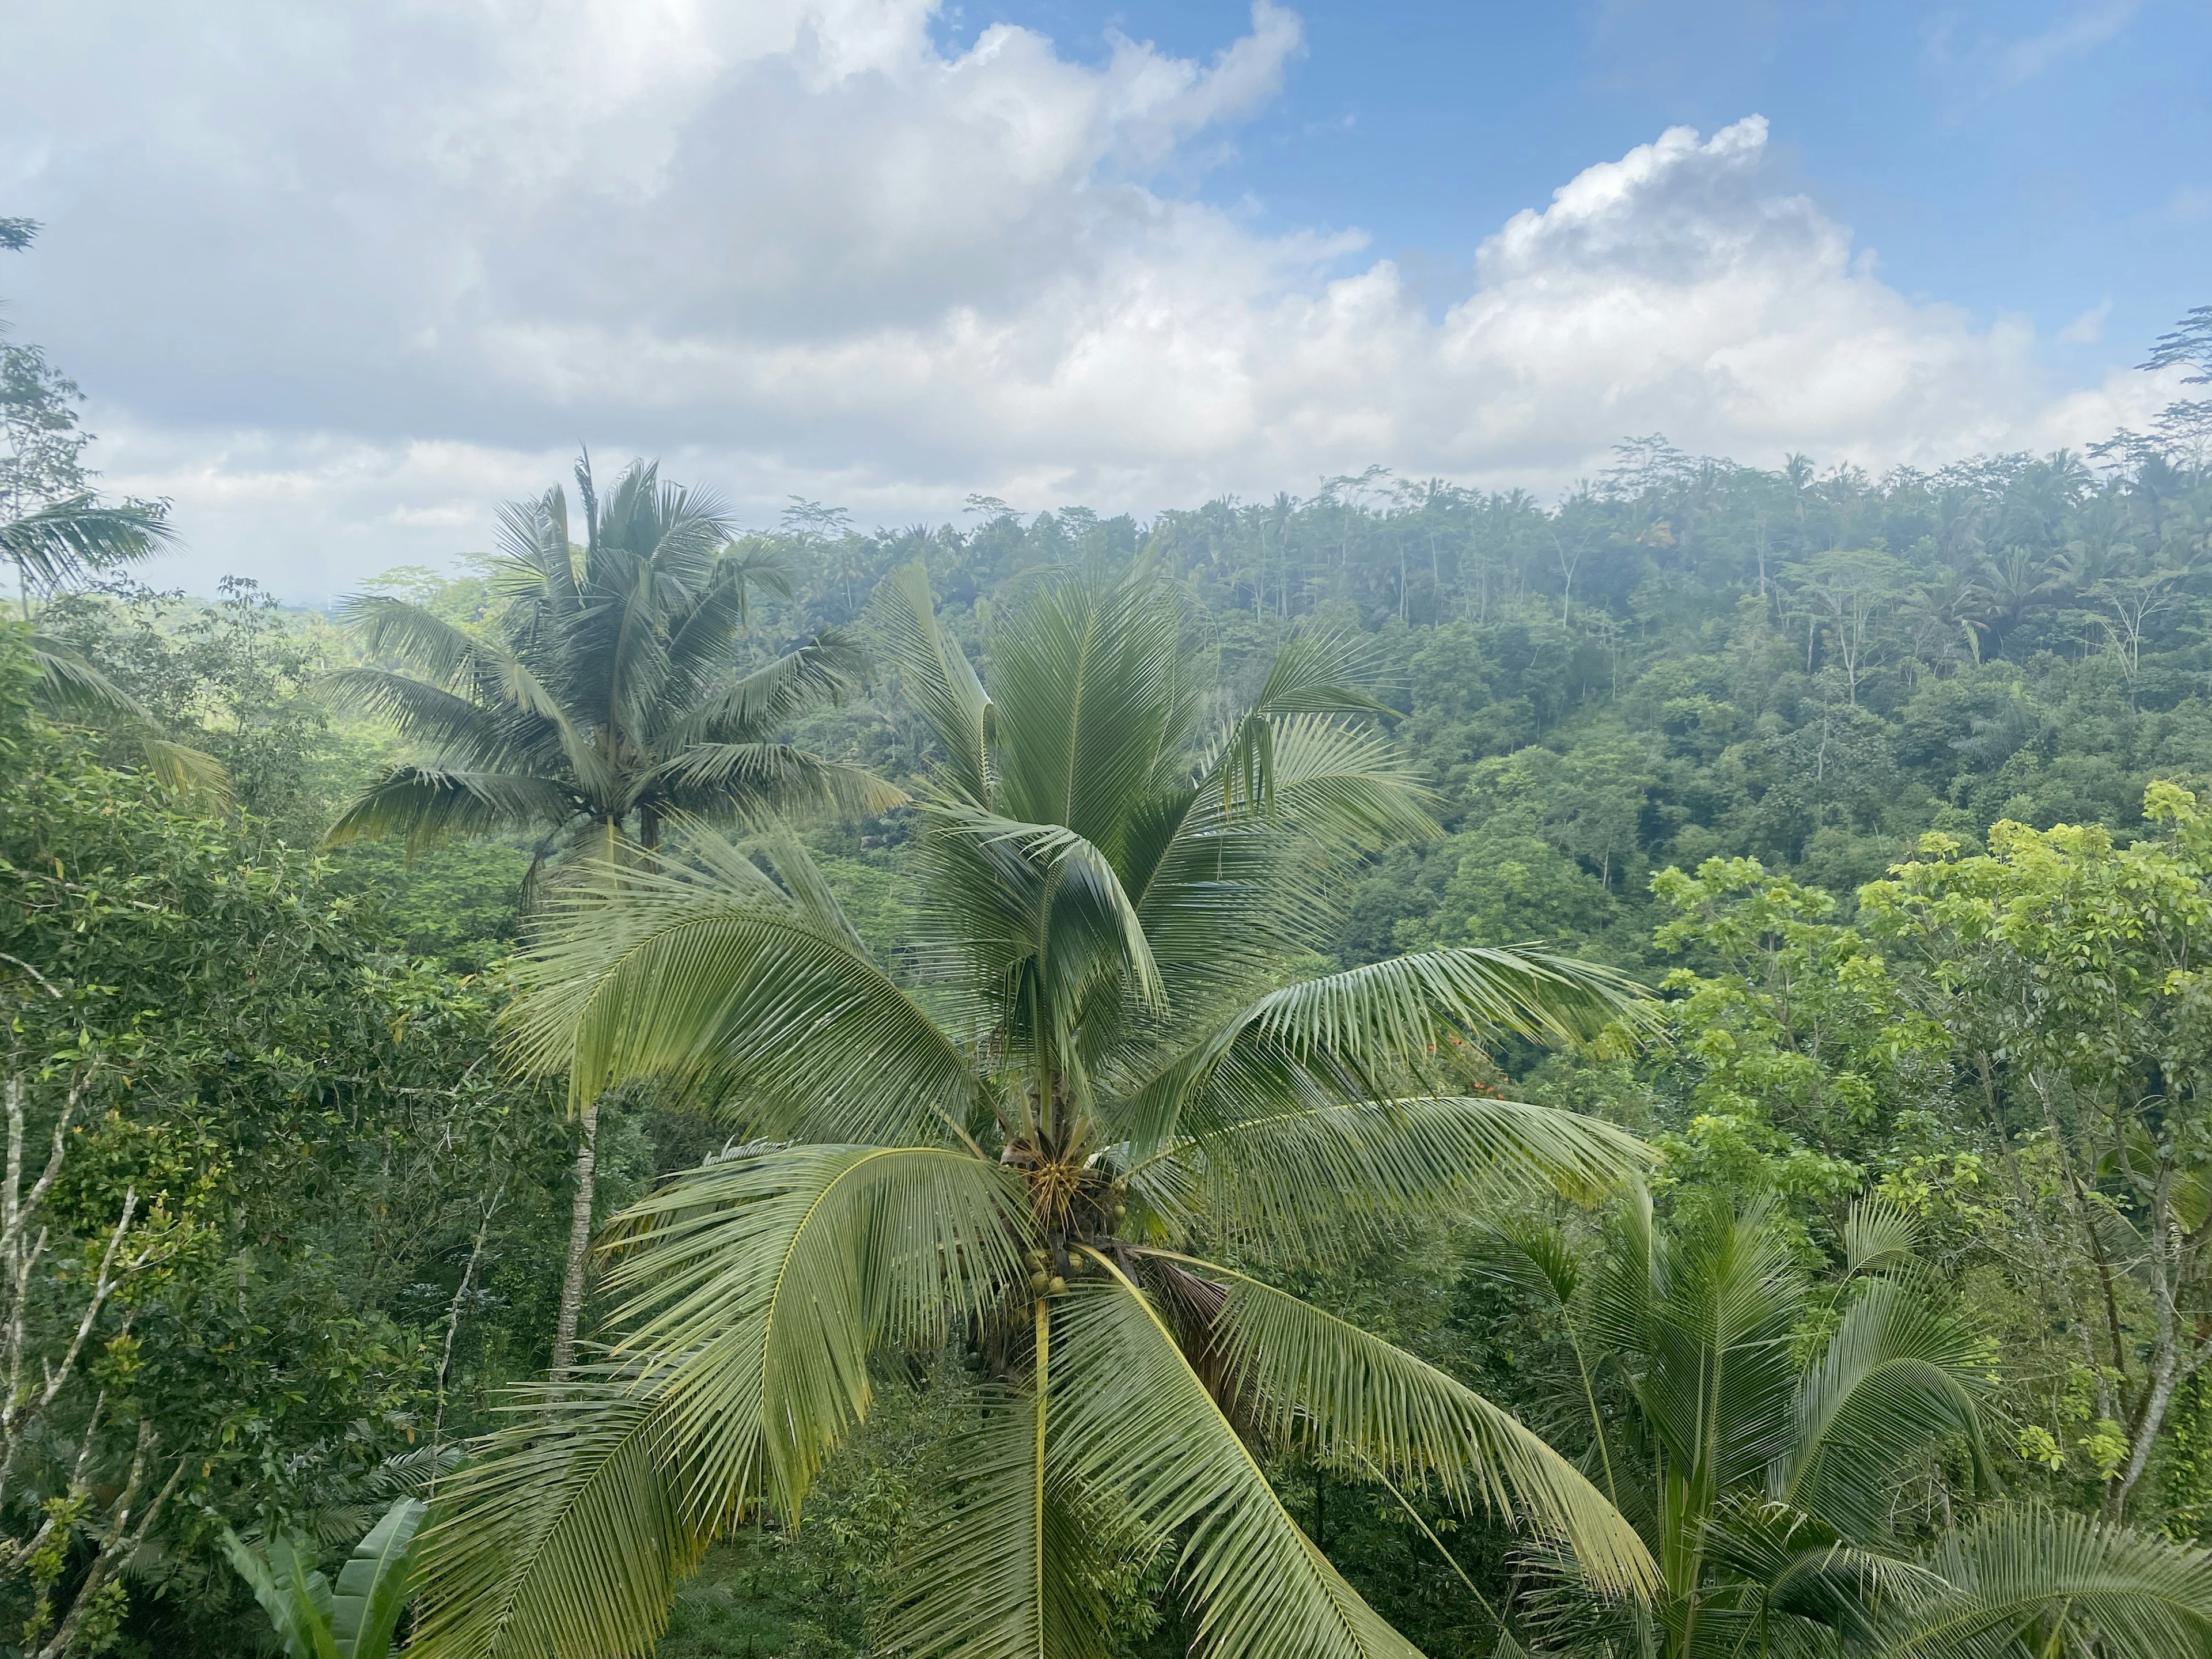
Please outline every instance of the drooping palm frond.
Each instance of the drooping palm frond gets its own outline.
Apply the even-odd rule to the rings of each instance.
[[[1073,830],[1056,822],[1025,823],[948,803],[931,809],[929,902],[939,940],[957,940],[970,973],[1001,979],[1028,965],[1068,1012],[1097,976],[1106,974],[1141,1002],[1158,1003],[1163,993],[1146,928],[1107,854]]]
[[[108,502],[87,491],[44,506],[13,520],[0,521],[0,559],[15,565],[27,586],[46,592],[82,580],[86,576],[155,555],[176,538],[163,507],[135,502]]]
[[[407,676],[370,666],[339,670],[318,680],[316,688],[331,702],[386,720],[406,738],[431,745],[447,762],[478,765],[500,760],[510,745],[495,726],[494,718],[477,702]]]
[[[763,742],[702,742],[690,745],[638,780],[638,788],[665,796],[668,810],[701,815],[794,814],[813,807],[860,817],[885,813],[908,803],[906,793],[867,770],[829,761],[788,744]]]
[[[1886,1659],[2013,1659],[2024,1653],[2092,1652],[2102,1659],[2199,1659],[2212,1653],[2212,1557],[2197,1548],[2040,1505],[1995,1510],[1947,1534],[1924,1564],[1942,1588],[1917,1596],[1897,1598],[1884,1614],[1876,1651]]]
[[[411,857],[455,835],[478,835],[549,823],[563,824],[580,816],[583,807],[572,787],[558,779],[399,763],[390,767],[341,812],[325,836],[325,846],[341,847],[359,839],[403,835]]]
[[[1436,1487],[1463,1510],[1481,1503],[1504,1518],[1521,1521],[1572,1551],[1585,1580],[1606,1595],[1645,1595],[1656,1587],[1656,1571],[1643,1542],[1609,1501],[1574,1467],[1508,1413],[1428,1364],[1297,1298],[1244,1274],[1185,1256],[1176,1258],[1185,1267],[1226,1288],[1214,1335],[1221,1361],[1251,1415],[1282,1439],[1307,1438],[1323,1460],[1358,1473],[1370,1468],[1398,1480]]]
[[[1180,1139],[1129,1164],[1130,1191],[1178,1238],[1204,1231],[1301,1259],[1334,1255],[1413,1218],[1461,1210],[1474,1198],[1560,1189],[1587,1196],[1634,1177],[1649,1157],[1635,1139],[1601,1121],[1558,1109],[1483,1097],[1421,1097],[1294,1108]]]
[[[667,1605],[678,1584],[696,1569],[711,1534],[688,1504],[653,1368],[597,1364],[518,1405],[516,1420],[478,1445],[478,1456],[447,1484],[422,1540],[425,1611],[410,1651],[460,1659],[647,1654],[666,1626]]]
[[[1039,1401],[1032,1395],[987,1399],[980,1419],[957,1443],[957,1486],[942,1496],[920,1527],[921,1538],[900,1569],[885,1621],[884,1650],[915,1659],[1109,1659],[1107,1609],[1098,1587],[1106,1563],[1097,1559],[1097,1538],[1073,1482],[1040,1460]]]
[[[229,811],[237,805],[234,783],[228,769],[218,759],[195,747],[143,734],[137,739],[149,773],[180,794],[197,798],[221,812]]]
[[[33,664],[39,676],[39,696],[49,707],[58,709],[116,715],[143,720],[149,717],[143,706],[81,654],[58,640],[33,632],[27,638]]]
[[[668,740],[672,746],[698,742],[757,742],[771,736],[786,723],[817,703],[842,702],[859,687],[867,671],[867,657],[853,638],[841,630],[825,629],[811,641],[722,687],[683,714],[669,729]],[[698,624],[686,622],[687,635]]]
[[[1016,1278],[1030,1231],[1024,1194],[1012,1173],[994,1162],[945,1148],[798,1146],[725,1160],[672,1180],[612,1224],[605,1279],[620,1353],[684,1355],[661,1387],[676,1433],[700,1448],[702,1487],[737,1500],[758,1489],[783,1513],[793,1515],[830,1450],[866,1413],[871,1393],[865,1358],[879,1342],[915,1346],[944,1340],[950,1320],[981,1316]]]
[[[1285,1659],[1418,1659],[1417,1652],[1358,1595],[1285,1512],[1266,1478],[1144,1292],[1100,1255],[1101,1277],[1079,1285],[1053,1308],[1054,1364],[1066,1405],[1054,1414],[1049,1455],[1084,1485],[1116,1492],[1155,1536],[1183,1540],[1176,1565],[1177,1583],[1194,1608],[1194,1647],[1206,1654],[1283,1656]]]
[[[94,716],[117,722],[121,734],[136,741],[149,774],[180,795],[195,798],[220,812],[229,812],[236,805],[234,787],[228,769],[213,756],[196,747],[158,736],[159,729],[144,707],[83,657],[59,641],[34,633],[28,637],[32,659],[39,676],[37,692],[40,703],[57,716]]]
[[[383,594],[357,594],[343,597],[334,608],[334,617],[371,656],[392,658],[412,665],[439,686],[447,689],[472,681],[480,665],[501,653],[496,643],[466,630],[416,603]]]
[[[665,1627],[667,1599],[710,1540],[764,1503],[795,1516],[825,1457],[866,1415],[872,1396],[866,1356],[879,1342],[914,1340],[994,1301],[1017,1272],[1026,1235],[1019,1192],[1006,1172],[988,1161],[944,1151],[833,1146],[781,1148],[734,1158],[684,1176],[617,1219],[608,1279],[622,1340],[579,1380],[541,1392],[441,1498],[423,1565],[432,1607],[414,1650],[455,1656],[646,1654]]]
[[[1145,1151],[1178,1135],[1201,1135],[1308,1102],[1372,1097],[1424,1070],[1439,1046],[1462,1037],[1480,1043],[1504,1031],[1564,1045],[1594,1038],[1615,1022],[1632,1025],[1645,1021],[1651,1005],[1638,986],[1608,969],[1535,951],[1459,946],[1413,954],[1285,986],[1237,1010],[1112,1109],[1118,1129]]]
[[[667,857],[659,872],[605,868],[565,895],[522,975],[531,993],[516,1019],[519,1053],[539,1069],[569,1072],[574,1087],[592,1090],[624,1074],[690,1079],[714,1098],[757,1112],[756,1127],[896,1141],[962,1132],[982,1087],[966,1055],[849,933],[777,887],[728,841],[702,829]]]

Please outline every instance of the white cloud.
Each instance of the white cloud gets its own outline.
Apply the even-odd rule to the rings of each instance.
[[[1304,36],[1295,15],[1261,0],[1249,33],[1203,63],[1115,36],[1100,64],[1072,63],[1040,33],[1000,24],[956,52],[933,44],[927,0],[672,0],[307,10],[244,0],[222,9],[81,6],[40,12],[25,53],[54,68],[0,114],[0,194],[51,224],[37,254],[0,272],[18,321],[94,388],[112,481],[178,500],[192,581],[234,568],[314,597],[379,568],[485,544],[494,503],[557,478],[579,438],[608,459],[658,452],[672,475],[715,485],[764,521],[792,491],[847,504],[863,522],[954,513],[970,490],[1035,507],[1078,500],[1138,509],[1291,488],[1378,460],[1407,472],[1552,488],[1594,466],[1620,434],[1662,429],[1684,447],[1771,464],[1790,449],[1875,465],[2094,437],[2161,401],[2146,376],[2063,396],[2044,379],[2028,325],[1907,300],[1818,204],[1776,186],[1758,116],[1704,137],[1683,128],[1584,171],[1483,243],[1474,289],[1437,319],[1354,230],[1259,235],[1242,216],[1171,192],[1274,96]]]
[[[2101,46],[2120,34],[2139,9],[2139,0],[2097,0],[2064,15],[2046,29],[2007,46],[1998,55],[1996,65],[1998,81],[2008,88],[2023,85],[2064,61]]]
[[[2059,330],[2054,337],[2061,343],[2075,345],[2095,344],[2102,339],[2104,328],[2113,308],[2112,300],[2108,295],[2093,307],[2082,312]]]

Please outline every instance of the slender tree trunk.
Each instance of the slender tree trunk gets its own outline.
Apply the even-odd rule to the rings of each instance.
[[[599,1105],[595,1098],[585,1107],[581,1115],[582,1133],[576,1158],[568,1249],[551,1362],[552,1373],[556,1379],[564,1376],[572,1366],[584,1289],[586,1267],[592,1229],[595,1182],[596,1133]]]

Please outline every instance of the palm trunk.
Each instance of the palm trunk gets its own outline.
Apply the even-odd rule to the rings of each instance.
[[[551,1361],[551,1372],[556,1380],[565,1376],[572,1366],[584,1288],[586,1267],[592,1230],[595,1181],[595,1144],[599,1108],[596,1098],[584,1108],[581,1116],[582,1133],[576,1158],[569,1243]]]

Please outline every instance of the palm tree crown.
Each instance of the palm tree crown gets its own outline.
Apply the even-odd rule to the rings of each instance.
[[[1686,1197],[1673,1228],[1661,1227],[1640,1191],[1616,1218],[1594,1261],[1553,1229],[1504,1227],[1492,1261],[1560,1318],[1570,1342],[1601,1480],[1644,1537],[1662,1571],[1662,1592],[1650,1608],[1589,1594],[1577,1565],[1563,1562],[1525,1605],[1530,1651],[1594,1658],[1886,1655],[1929,1659],[2026,1659],[2030,1654],[2153,1659],[2212,1654],[2212,1566],[2199,1552],[2040,1507],[1996,1505],[1942,1535],[1932,1553],[1914,1548],[1908,1484],[1945,1460],[1985,1491],[1994,1481],[1984,1449],[1981,1403],[1990,1359],[1975,1332],[1942,1307],[1915,1250],[1916,1223],[1880,1199],[1860,1205],[1844,1226],[1841,1282],[1816,1287],[1771,1206]],[[1600,1390],[1620,1389],[1628,1408],[1615,1419],[1600,1410]]]
[[[830,632],[763,668],[742,673],[749,586],[789,592],[782,570],[732,547],[729,517],[714,501],[659,481],[655,465],[635,462],[601,501],[585,459],[576,468],[586,540],[573,546],[563,489],[501,509],[501,552],[493,573],[503,604],[483,634],[471,633],[403,599],[373,596],[349,601],[350,620],[370,653],[402,659],[414,674],[368,666],[340,672],[325,682],[334,696],[392,718],[430,757],[391,767],[343,811],[327,836],[332,845],[365,836],[404,834],[414,849],[450,835],[531,827],[544,832],[541,859],[564,836],[609,854],[626,833],[650,849],[668,817],[816,802],[880,811],[904,798],[875,779],[772,740],[779,728],[810,705],[850,690],[864,662],[852,641]]]
[[[989,690],[934,618],[921,569],[893,575],[876,601],[885,648],[940,750],[912,857],[916,939],[896,977],[863,946],[796,839],[689,833],[650,871],[616,867],[566,897],[532,967],[520,1043],[586,1096],[626,1075],[677,1079],[726,1116],[741,1141],[617,1219],[607,1242],[608,1343],[464,1475],[432,1535],[424,1652],[594,1655],[648,1651],[672,1589],[714,1535],[763,1507],[793,1517],[824,1460],[869,1409],[871,1351],[965,1338],[987,1372],[964,1466],[886,1637],[915,1655],[1099,1654],[1098,1569],[1118,1538],[1166,1548],[1204,1650],[1235,1656],[1409,1656],[1413,1650],[1344,1582],[1279,1504],[1248,1446],[1294,1441],[1349,1474],[1416,1480],[1467,1504],[1489,1503],[1568,1550],[1605,1594],[1643,1594],[1656,1574],[1636,1534],[1586,1479],[1505,1412],[1413,1357],[1196,1249],[1211,1243],[1249,1258],[1336,1252],[1407,1216],[1518,1184],[1602,1185],[1638,1164],[1637,1143],[1592,1119],[1438,1089],[1434,1054],[1454,1036],[1586,1037],[1640,1005],[1610,974],[1532,951],[1446,949],[1313,977],[1295,969],[1328,931],[1357,860],[1386,841],[1428,830],[1421,792],[1383,734],[1346,647],[1309,635],[1283,647],[1254,702],[1225,720],[1172,595],[1145,575],[1043,584],[991,636]]]

